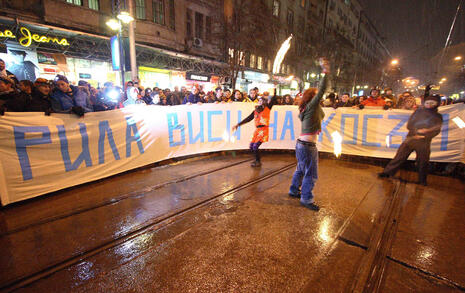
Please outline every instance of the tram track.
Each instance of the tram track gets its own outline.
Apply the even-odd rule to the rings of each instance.
[[[296,166],[295,162],[273,170],[272,170],[254,179],[238,185],[223,192],[215,194],[193,204],[176,210],[135,227],[130,231],[119,237],[113,238],[83,252],[49,266],[34,273],[5,283],[0,285],[1,292],[9,292],[17,290],[55,273],[68,268],[82,261],[135,238],[159,226],[163,226],[164,223],[169,223],[178,217],[207,205],[213,202],[220,197],[232,194],[249,187],[262,181],[278,175]],[[251,160],[246,160],[237,163],[234,165],[242,164]],[[176,180],[167,184],[177,183],[182,181]],[[205,175],[216,171],[209,170]],[[215,169],[217,171],[225,167]],[[194,177],[201,176],[196,174]]]
[[[402,206],[402,195],[404,195],[406,183],[404,182],[396,181],[395,187],[392,192],[390,197],[386,201],[384,208],[379,216],[377,224],[371,235],[366,251],[358,267],[352,283],[347,291],[350,292],[361,292],[365,293],[372,292],[378,292],[380,288],[384,275],[387,260],[387,256],[391,248],[397,229],[397,224],[400,217]]]
[[[164,182],[151,186],[145,187],[144,189],[138,190],[116,197],[111,198],[103,201],[97,204],[89,206],[76,209],[68,213],[60,214],[45,218],[39,221],[0,233],[0,238],[32,228],[41,225],[73,216],[99,208],[110,205],[115,204],[124,200],[135,198],[143,196],[148,193],[167,186],[173,184],[179,183],[193,179],[198,177],[207,175],[223,169],[230,168],[242,164],[253,161],[253,159],[248,159],[240,161],[203,171],[193,175],[180,177],[173,180],[168,181]]]

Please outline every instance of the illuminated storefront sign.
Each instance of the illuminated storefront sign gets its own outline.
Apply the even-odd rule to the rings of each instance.
[[[3,31],[0,31],[0,38],[4,38],[17,39],[20,44],[24,47],[29,47],[33,41],[37,43],[55,43],[59,45],[66,46],[70,45],[66,38],[61,38],[53,37],[31,33],[31,31],[25,27],[19,28],[20,36],[16,36],[12,31],[7,29]]]
[[[194,73],[190,72],[189,71],[186,75],[186,79],[189,80],[199,81],[204,82],[209,82],[210,80],[210,76],[207,76]]]

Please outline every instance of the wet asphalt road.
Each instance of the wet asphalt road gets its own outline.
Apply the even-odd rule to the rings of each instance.
[[[380,167],[329,159],[320,160],[319,179],[315,188],[316,199],[322,208],[317,214],[300,206],[298,199],[288,198],[287,193],[296,160],[291,154],[266,154],[261,169],[250,168],[249,156],[220,156],[192,159],[176,164],[136,171],[8,207],[0,210],[0,287],[4,291],[28,292],[465,292],[465,186],[460,181],[445,177],[430,176],[428,188],[394,179],[377,179]],[[415,181],[415,174],[401,171],[400,178]]]

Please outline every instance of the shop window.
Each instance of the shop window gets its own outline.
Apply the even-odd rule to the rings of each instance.
[[[88,0],[88,4],[90,9],[97,10],[98,12],[99,8],[99,0]]]
[[[170,19],[169,26],[170,24],[170,29],[175,30],[175,5],[174,0],[169,0],[169,13]]]
[[[203,31],[204,27],[203,22],[203,14],[199,13],[200,12],[195,12],[195,37],[201,39],[202,39],[203,35]]]
[[[66,0],[67,3],[70,3],[76,5],[82,6],[82,0]]]
[[[263,69],[263,57],[259,56],[257,59],[257,68],[261,70]]]
[[[139,19],[146,19],[145,1],[146,0],[137,0],[135,1],[136,13],[136,18]]]
[[[191,9],[187,9],[186,12],[186,31],[187,39],[191,39],[192,37],[192,11]]]
[[[165,24],[164,3],[164,1],[162,0],[153,0],[153,21],[158,24],[163,25]]]
[[[255,68],[256,66],[256,55],[252,54],[250,56],[250,66],[251,68]]]
[[[280,6],[280,2],[278,0],[274,0],[273,3],[273,10],[272,8],[273,16],[274,16],[279,18]]]

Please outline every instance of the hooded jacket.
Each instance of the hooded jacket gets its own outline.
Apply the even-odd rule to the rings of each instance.
[[[56,89],[51,95],[51,101],[54,112],[61,113],[69,113],[73,107],[78,106],[82,107],[85,112],[93,112],[89,105],[88,107],[87,100],[87,96],[85,92],[81,90],[76,86],[70,85],[70,88],[72,92],[72,95],[65,93],[60,90]]]

